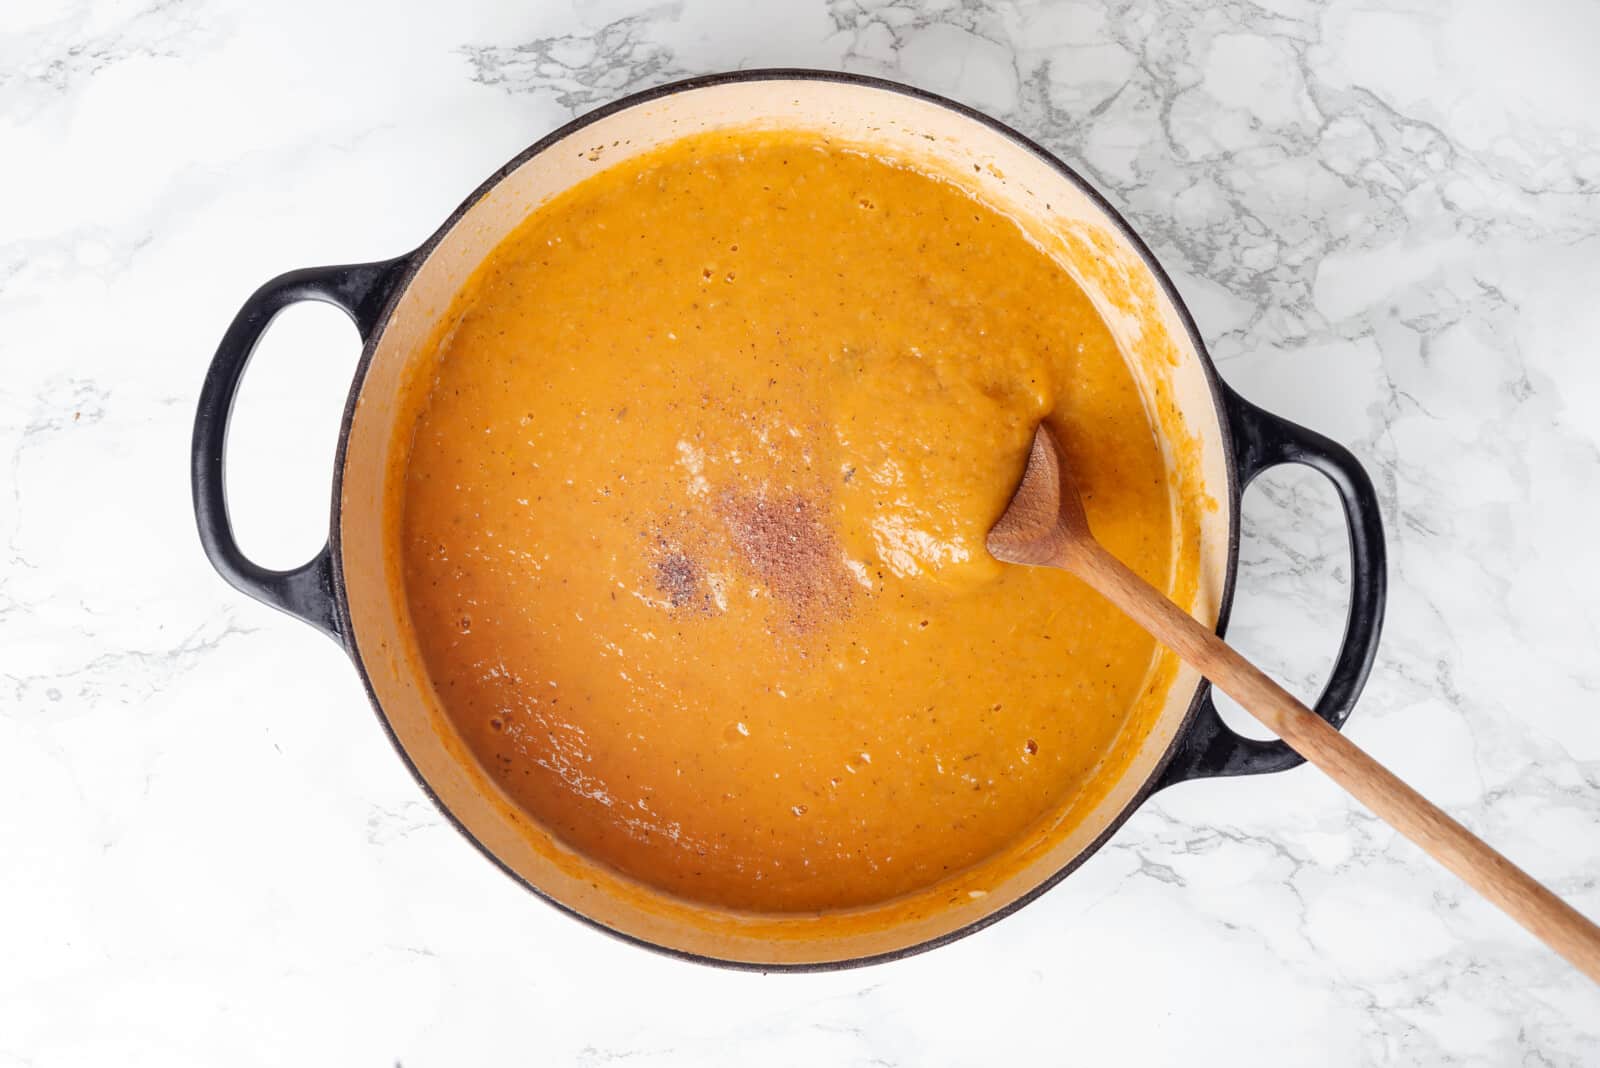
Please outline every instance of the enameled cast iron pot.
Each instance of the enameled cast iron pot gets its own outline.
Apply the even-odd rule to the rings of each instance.
[[[1200,524],[1198,617],[1223,628],[1235,580],[1241,492],[1263,470],[1282,463],[1307,464],[1330,479],[1343,505],[1351,546],[1351,605],[1341,649],[1315,710],[1336,727],[1343,723],[1366,680],[1378,643],[1385,589],[1384,543],[1373,485],[1352,455],[1334,442],[1253,406],[1220,381],[1188,312],[1161,267],[1124,220],[1075,172],[1014,130],[950,101],[892,82],[826,72],[772,70],[706,76],[644,92],[592,112],[539,141],[490,178],[416,251],[386,262],[295,270],[268,283],[247,300],[222,340],[201,389],[193,442],[193,491],[201,542],[215,568],[235,587],[332,635],[353,659],[386,731],[422,786],[460,830],[509,874],[554,905],[630,941],[692,959],[764,969],[840,967],[897,957],[954,940],[1015,910],[1082,864],[1151,793],[1189,779],[1282,771],[1302,762],[1283,742],[1248,740],[1223,725],[1204,682],[1186,668],[1131,764],[1084,819],[1046,852],[985,894],[930,909],[755,918],[692,905],[648,891],[563,849],[501,800],[437,712],[428,684],[409,654],[406,617],[384,548],[395,496],[385,492],[403,371],[424,352],[431,328],[475,266],[539,203],[599,170],[682,135],[727,126],[800,126],[974,176],[983,196],[1020,218],[1036,220],[1092,250],[1098,269],[1079,279],[1122,341],[1164,353],[1154,364],[1198,454],[1200,477],[1218,506]],[[229,526],[222,467],[230,408],[252,350],[276,312],[303,299],[331,302],[352,316],[365,342],[338,440],[328,545],[304,566],[288,571],[265,570],[242,555]]]

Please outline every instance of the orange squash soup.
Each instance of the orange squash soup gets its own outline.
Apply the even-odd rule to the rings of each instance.
[[[1067,446],[1097,538],[1159,588],[1173,585],[1173,489],[1141,390],[1104,321],[1061,263],[957,181],[802,132],[746,131],[698,135],[597,174],[536,210],[477,270],[440,324],[409,447],[398,552],[417,646],[443,713],[504,796],[568,847],[660,892],[724,908],[776,913],[857,908],[922,890],[1069,821],[1100,780],[1116,777],[1168,677],[1151,639],[1076,580],[1060,572],[998,565],[983,544],[1015,485],[1035,425],[1048,419]]]

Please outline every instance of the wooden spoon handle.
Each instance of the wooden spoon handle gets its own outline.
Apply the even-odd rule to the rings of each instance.
[[[1096,543],[1087,542],[1073,550],[1072,570],[1239,703],[1310,762],[1322,769],[1340,786],[1596,982],[1600,984],[1600,928],[1438,808],[1328,724],[1233,649]]]

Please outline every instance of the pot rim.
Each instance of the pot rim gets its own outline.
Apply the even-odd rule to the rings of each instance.
[[[512,172],[570,135],[612,115],[678,93],[726,85],[772,81],[826,82],[900,94],[947,109],[979,124],[1033,155],[1088,197],[1135,252],[1170,303],[1199,360],[1220,429],[1229,504],[1227,550],[1215,630],[1224,632],[1235,592],[1240,541],[1241,479],[1225,388],[1185,301],[1152,251],[1123,215],[1071,165],[1007,124],[960,102],[904,83],[868,75],[819,69],[776,67],[721,72],[680,79],[624,96],[577,116],[528,146],[478,185],[420,246],[399,258],[399,270],[365,340],[341,420],[334,462],[329,543],[333,599],[343,643],[360,676],[367,697],[387,738],[416,783],[446,820],[495,866],[540,900],[590,927],[626,943],[677,959],[736,971],[801,973],[848,970],[913,957],[972,935],[1009,916],[1048,892],[1100,850],[1152,795],[1192,727],[1211,689],[1202,678],[1168,745],[1130,799],[1095,838],[1053,873],[1003,907],[933,938],[877,954],[826,961],[791,963],[761,963],[706,955],[665,945],[607,925],[555,898],[516,871],[474,835],[442,801],[401,744],[379,700],[354,635],[345,580],[341,537],[343,484],[350,431],[375,351],[397,304],[438,245],[462,217]]]

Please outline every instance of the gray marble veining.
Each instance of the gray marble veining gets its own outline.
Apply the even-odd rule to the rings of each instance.
[[[893,76],[957,98],[1013,124],[1079,168],[1146,236],[1182,289],[1224,374],[1244,395],[1351,445],[1377,478],[1391,542],[1391,595],[1384,647],[1351,735],[1593,916],[1600,913],[1600,360],[1600,74],[1588,53],[1600,35],[1600,7],[1580,0],[1109,2],[933,0],[400,5],[224,0],[12,0],[0,15],[0,557],[0,1065],[285,1063],[869,1064],[1090,1063],[1585,1065],[1600,1063],[1600,994],[1313,773],[1177,788],[1146,806],[1089,865],[1015,918],[934,954],[862,972],[768,979],[700,970],[616,945],[535,904],[469,850],[420,796],[375,728],[352,673],[327,641],[229,592],[201,559],[189,515],[186,459],[193,394],[225,320],[254,284],[289,266],[390,255],[419,241],[485,174],[561,121],[621,95],[691,73],[747,66],[822,66]],[[287,565],[317,544],[331,436],[355,347],[346,326],[306,314],[276,327],[242,397],[234,496],[249,546]],[[1341,519],[1316,475],[1276,470],[1250,491],[1234,638],[1302,693],[1313,693],[1337,642],[1348,578]]]

